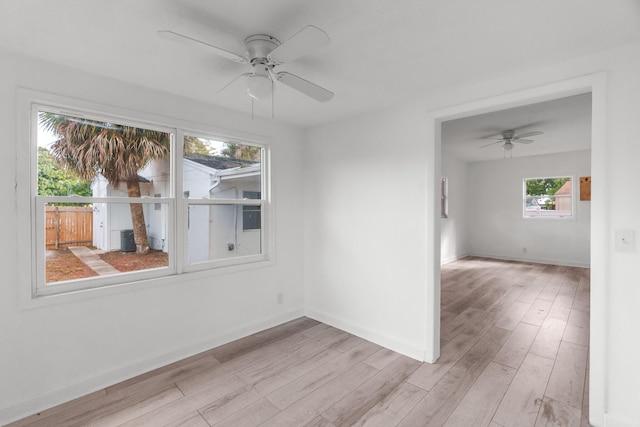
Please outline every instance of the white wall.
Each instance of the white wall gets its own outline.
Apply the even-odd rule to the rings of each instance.
[[[590,176],[590,150],[547,155],[519,157],[489,161],[469,163],[468,196],[469,246],[471,255],[564,265],[590,266],[590,201],[577,201],[575,216],[571,219],[549,218],[522,218],[522,179],[536,177],[573,176],[574,197],[579,198],[579,176]]]
[[[444,218],[440,220],[441,235],[441,263],[447,263],[462,258],[468,254],[469,249],[468,240],[468,220],[467,211],[469,207],[468,198],[469,191],[468,182],[468,174],[467,170],[468,164],[452,155],[442,154],[442,176],[446,177],[448,181],[448,218]]]
[[[216,108],[177,97],[45,63],[0,53],[0,121],[3,154],[0,158],[0,196],[4,202],[0,217],[6,226],[0,228],[0,269],[2,275],[0,297],[0,424],[70,399],[183,357],[299,316],[303,313],[303,273],[301,195],[305,193],[300,144],[301,133],[270,120],[253,120],[247,115]],[[20,291],[29,290],[31,261],[28,240],[18,240],[30,226],[28,208],[24,211],[25,196],[28,204],[28,188],[22,179],[16,187],[16,177],[27,177],[29,164],[16,164],[17,153],[23,152],[28,141],[19,138],[17,117],[25,112],[16,110],[16,90],[19,86],[141,112],[145,115],[190,123],[192,128],[207,127],[230,135],[251,136],[271,142],[274,219],[275,262],[265,267],[224,274],[197,273],[158,281],[133,292],[118,289],[108,294],[36,307],[27,307],[20,304]],[[276,295],[281,291],[284,295],[284,304],[276,305]]]
[[[426,191],[426,173],[423,143],[427,136],[423,111],[416,105],[389,111],[384,111],[332,124],[311,130],[306,148],[305,235],[305,271],[306,307],[308,315],[417,358],[422,358],[425,344],[424,295],[426,249],[424,245],[426,209],[424,195]]]
[[[432,275],[433,258],[427,258],[429,237],[422,221],[436,196],[435,183],[423,176],[424,168],[438,148],[433,144],[437,133],[427,121],[429,112],[538,87],[606,70],[606,102],[595,105],[606,117],[606,128],[598,128],[598,137],[607,141],[607,150],[599,150],[598,182],[593,183],[594,197],[600,197],[595,237],[599,248],[607,248],[596,260],[599,268],[593,287],[592,329],[598,337],[592,353],[591,366],[598,368],[590,378],[597,384],[591,407],[596,425],[640,426],[640,394],[636,391],[640,380],[640,343],[633,325],[640,324],[638,273],[639,253],[613,253],[613,229],[631,229],[640,234],[640,198],[634,196],[640,177],[638,135],[640,131],[640,45],[636,44],[599,54],[526,70],[512,70],[492,80],[445,87],[425,96],[424,102],[373,113],[311,129],[305,150],[308,185],[305,201],[305,282],[307,311],[310,315],[412,355],[431,351],[424,325],[433,318],[437,301],[427,300],[425,289]]]

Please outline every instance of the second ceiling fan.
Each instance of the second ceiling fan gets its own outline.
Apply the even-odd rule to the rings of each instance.
[[[491,146],[497,144],[502,144],[502,149],[506,152],[512,151],[514,147],[514,143],[525,144],[529,144],[535,141],[528,139],[524,139],[534,136],[541,135],[544,133],[541,131],[533,131],[520,134],[516,134],[516,130],[504,130],[497,134],[488,136],[482,139],[497,139],[497,140],[488,144],[484,145],[478,148],[483,148]]]

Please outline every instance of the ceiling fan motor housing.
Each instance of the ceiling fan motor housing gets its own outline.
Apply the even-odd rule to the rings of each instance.
[[[252,65],[264,63],[270,65],[272,69],[273,65],[267,57],[274,49],[280,45],[280,42],[275,38],[271,36],[262,34],[259,34],[250,36],[245,39],[245,44],[248,58],[249,58]]]

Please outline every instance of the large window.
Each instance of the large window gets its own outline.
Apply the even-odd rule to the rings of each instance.
[[[573,216],[573,202],[572,177],[538,177],[536,178],[527,178],[523,180],[523,214],[524,218],[545,217],[568,218]]]
[[[266,213],[265,147],[257,143],[185,133],[178,128],[166,127],[98,114],[33,104],[32,112],[34,135],[32,187],[33,249],[33,295],[40,296],[125,283],[197,270],[243,264],[266,260],[264,224]]]

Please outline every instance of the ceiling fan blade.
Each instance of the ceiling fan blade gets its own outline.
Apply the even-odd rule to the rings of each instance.
[[[289,62],[315,51],[330,44],[331,40],[325,32],[314,26],[310,25],[305,27],[286,41],[278,46],[268,55],[268,59],[279,64]]]
[[[250,76],[254,73],[246,73],[239,75],[217,91],[216,94],[220,93],[221,92],[228,87],[241,78]]]
[[[500,133],[496,133],[494,134],[488,135],[480,137],[479,139],[496,139],[500,140],[504,139],[504,136]]]
[[[169,40],[191,46],[194,46],[207,49],[216,55],[239,63],[248,63],[247,59],[239,55],[210,44],[185,35],[168,30],[158,31],[158,35],[163,38]]]
[[[518,143],[525,144],[529,144],[535,141],[531,140],[525,139],[514,139],[513,142]]]
[[[498,143],[502,143],[503,141],[502,137],[500,140],[493,142],[490,143],[479,147],[480,148],[484,148]]]
[[[286,72],[280,72],[276,74],[278,81],[320,102],[325,102],[330,100],[334,97],[334,93],[317,85],[290,73]]]
[[[531,131],[533,132],[529,132],[514,136],[513,139],[519,139],[543,134],[543,132],[539,131]]]

